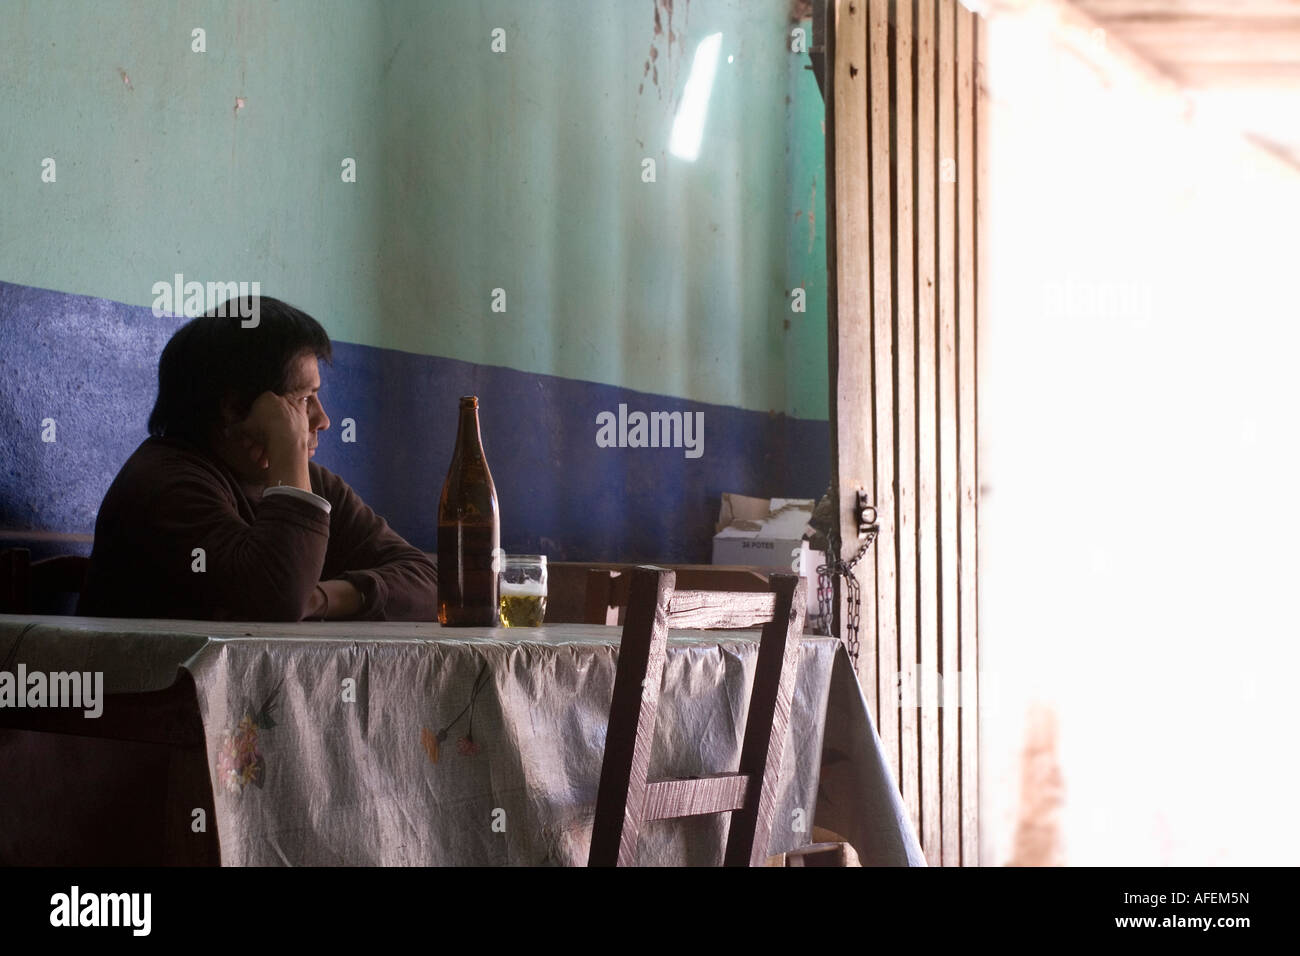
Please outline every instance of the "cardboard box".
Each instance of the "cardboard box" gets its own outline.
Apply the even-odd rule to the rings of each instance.
[[[712,551],[712,564],[750,566],[796,572],[807,578],[808,610],[811,615],[816,611],[817,567],[825,562],[824,552],[810,550],[803,539],[816,503],[814,499],[767,499],[724,493]]]

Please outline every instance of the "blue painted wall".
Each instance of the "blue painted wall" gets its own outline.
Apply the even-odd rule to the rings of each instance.
[[[338,342],[332,367],[322,368],[322,400],[334,424],[322,437],[318,461],[343,477],[402,534],[421,547],[434,549],[436,500],[451,457],[459,395],[479,394],[485,448],[498,490],[503,516],[502,544],[508,550],[547,553],[554,560],[707,562],[721,492],[818,497],[828,484],[828,423],[689,401],[611,386],[392,350]],[[38,551],[89,551],[88,540],[32,541],[29,531],[89,536],[103,495],[119,467],[146,435],[145,423],[156,392],[157,357],[181,319],[155,319],[149,309],[0,282],[0,529]],[[635,409],[704,413],[704,455],[687,460],[682,449],[597,448],[597,413],[616,410],[621,402]],[[340,441],[345,417],[355,420],[356,442]],[[54,419],[56,441],[42,441],[42,421]]]

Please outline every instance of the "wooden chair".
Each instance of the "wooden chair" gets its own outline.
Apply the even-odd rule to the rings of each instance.
[[[658,568],[640,568],[631,573],[626,621],[620,648],[589,857],[591,866],[634,865],[642,823],[705,814],[732,813],[723,865],[734,866],[762,865],[767,861],[781,761],[786,742],[805,611],[805,582],[797,575],[773,573],[766,594],[675,590],[676,573]],[[763,630],[738,771],[685,780],[647,780],[669,628],[746,628],[763,625]]]
[[[57,612],[60,596],[75,595],[81,593],[90,559],[79,555],[62,555],[32,562],[30,549],[12,548],[0,552],[0,613],[24,614]]]
[[[93,738],[103,742],[94,753],[78,749],[78,755],[120,754],[124,762],[142,773],[127,789],[116,774],[105,795],[98,790],[95,779],[84,781],[100,825],[86,827],[78,806],[62,804],[48,806],[51,816],[63,816],[87,835],[66,857],[51,857],[46,847],[32,844],[19,834],[7,834],[10,852],[17,852],[24,863],[62,866],[185,865],[219,866],[220,851],[205,735],[194,680],[189,671],[181,671],[171,687],[154,691],[105,694],[100,718],[86,719],[80,709],[0,708],[0,741],[13,759],[25,756],[44,766],[63,740],[88,746],[81,738]],[[191,826],[195,809],[203,809],[206,827],[197,833]],[[71,773],[64,767],[56,773]]]

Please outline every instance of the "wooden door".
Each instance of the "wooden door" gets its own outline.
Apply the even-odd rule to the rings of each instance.
[[[858,671],[904,799],[930,864],[978,864],[977,571],[976,377],[978,214],[982,171],[979,129],[981,19],[955,0],[827,0],[824,73],[827,116],[829,319],[832,490],[840,505],[841,558],[857,551],[856,493],[863,489],[877,510],[880,537],[854,572],[861,588]],[[837,609],[841,637],[849,614],[842,594]]]

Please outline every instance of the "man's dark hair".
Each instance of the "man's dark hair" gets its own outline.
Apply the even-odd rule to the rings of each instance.
[[[213,427],[219,423],[222,400],[232,399],[237,416],[245,417],[258,396],[267,390],[282,394],[288,386],[287,377],[292,360],[307,351],[329,363],[332,356],[331,342],[323,327],[310,315],[282,301],[264,296],[250,296],[230,300],[206,315],[192,319],[172,336],[160,358],[158,397],[148,422],[149,434],[155,437],[176,437],[205,445]],[[256,327],[243,327],[246,315],[259,318]]]

